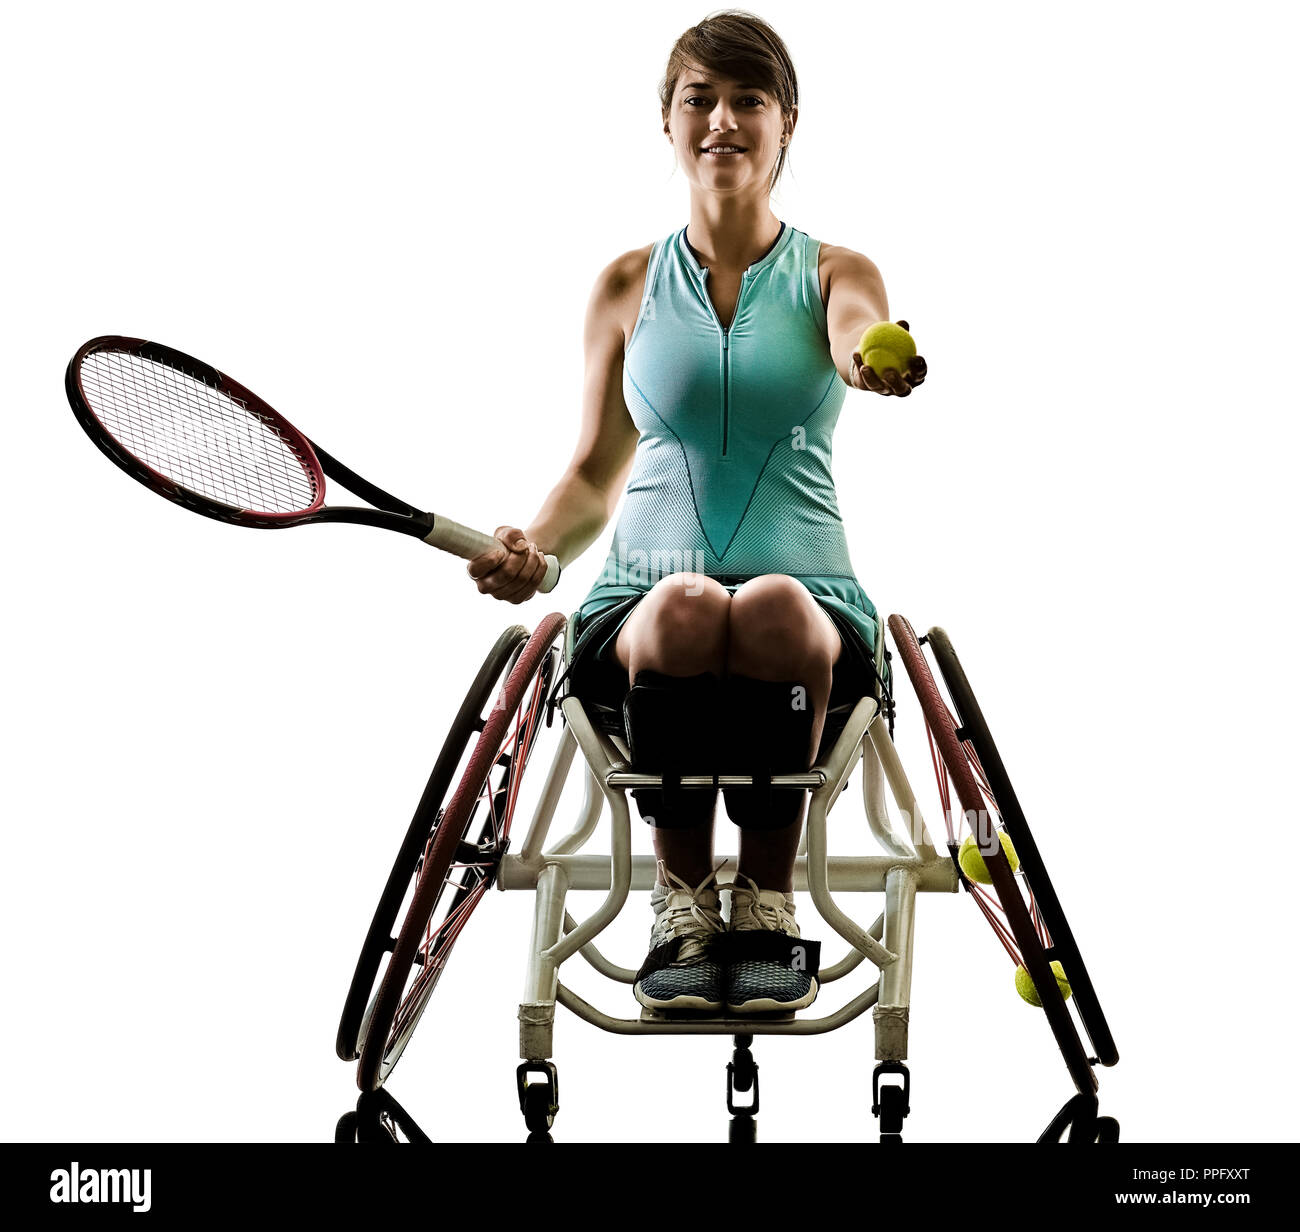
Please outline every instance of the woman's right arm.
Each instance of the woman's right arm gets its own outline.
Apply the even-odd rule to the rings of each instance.
[[[511,602],[522,602],[534,593],[545,571],[544,554],[555,554],[562,567],[581,556],[611,519],[629,474],[639,433],[628,412],[622,393],[623,356],[628,334],[636,319],[650,248],[626,253],[601,271],[590,296],[584,326],[584,379],[581,426],[575,451],[566,469],[527,528],[499,527],[496,533],[504,546],[475,558],[468,565],[480,591]]]

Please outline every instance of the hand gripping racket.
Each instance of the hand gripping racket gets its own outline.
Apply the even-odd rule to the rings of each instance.
[[[248,389],[211,366],[162,344],[128,337],[104,336],[85,343],[69,362],[65,382],[68,399],[79,423],[99,448],[124,471],[156,493],[199,514],[246,527],[281,528],[320,522],[359,523],[412,535],[467,560],[501,544],[497,538],[397,500],[339,463]],[[326,476],[374,508],[324,505]],[[558,581],[560,566],[550,554],[540,591],[550,591]]]

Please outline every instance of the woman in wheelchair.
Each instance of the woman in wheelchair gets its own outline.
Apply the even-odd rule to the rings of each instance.
[[[885,291],[877,266],[855,251],[820,243],[776,218],[769,199],[787,158],[798,115],[796,76],[784,43],[766,23],[745,13],[722,13],[686,31],[673,47],[660,93],[663,130],[690,185],[689,224],[656,243],[622,254],[599,273],[584,321],[586,369],[579,441],[570,464],[527,529],[498,527],[499,548],[469,562],[479,591],[516,604],[534,595],[551,552],[566,566],[589,548],[626,497],[604,567],[575,616],[570,688],[626,738],[635,769],[664,775],[663,789],[633,791],[640,815],[651,825],[658,870],[650,951],[635,984],[636,999],[652,1009],[759,1013],[802,1009],[817,996],[816,966],[791,960],[791,939],[800,937],[791,890],[807,792],[771,788],[768,776],[807,770],[843,726],[827,719],[873,691],[877,612],[853,572],[830,467],[832,435],[847,388],[904,397],[925,378],[924,360],[876,373],[854,351],[865,328],[889,317]],[[717,789],[681,788],[676,774],[753,773],[755,786],[723,789],[727,815],[741,830],[736,883],[718,885],[712,843]],[[591,137],[603,146],[612,138],[599,106]],[[721,911],[723,889],[730,889],[729,920]]]

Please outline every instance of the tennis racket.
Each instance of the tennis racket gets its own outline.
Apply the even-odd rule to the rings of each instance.
[[[104,336],[83,344],[69,363],[65,380],[67,396],[79,423],[99,448],[125,472],[157,494],[202,515],[243,526],[270,529],[324,522],[357,523],[405,533],[467,560],[501,543],[494,537],[402,502],[340,464],[248,389],[211,366],[162,344],[128,337]],[[326,476],[373,507],[325,506]],[[559,579],[560,565],[550,554],[540,591],[550,591]]]

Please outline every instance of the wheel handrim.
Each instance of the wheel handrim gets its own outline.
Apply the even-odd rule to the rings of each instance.
[[[533,750],[560,651],[553,645],[566,620],[556,612],[539,624],[502,687],[460,781],[427,844],[413,899],[371,1008],[357,1075],[361,1089],[377,1089],[396,1065],[440,979],[452,947],[492,880],[506,848],[523,774]],[[479,806],[487,807],[477,843],[465,842]],[[384,1042],[374,1036],[382,1029]]]

